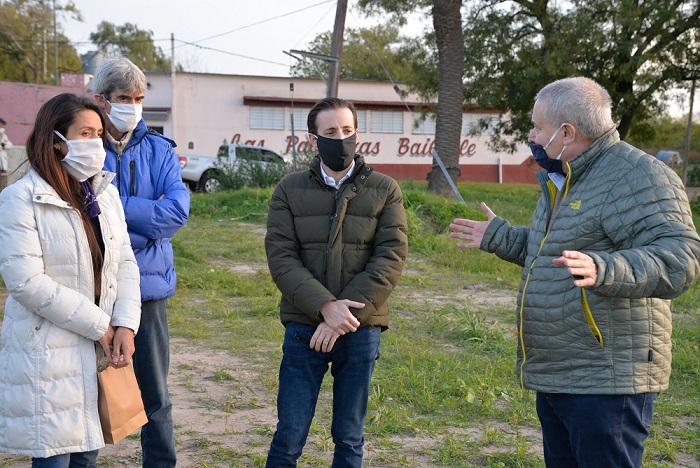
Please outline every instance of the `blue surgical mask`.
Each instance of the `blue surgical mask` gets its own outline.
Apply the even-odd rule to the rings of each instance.
[[[544,147],[541,145],[530,141],[529,145],[535,160],[541,167],[551,173],[556,173],[564,175],[563,165],[560,159],[563,153],[567,148],[569,146],[564,146],[558,156],[553,159],[547,155],[546,150],[555,138],[560,130],[566,124],[562,124],[554,133],[548,142]]]

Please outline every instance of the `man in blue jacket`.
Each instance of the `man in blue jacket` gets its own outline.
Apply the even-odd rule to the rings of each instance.
[[[140,269],[142,304],[141,326],[135,338],[136,351],[133,358],[134,368],[149,422],[141,429],[142,461],[144,467],[174,467],[176,463],[171,402],[168,395],[167,380],[170,356],[167,317],[167,299],[175,293],[176,281],[171,238],[188,220],[190,200],[189,193],[182,181],[179,162],[173,151],[174,142],[155,132],[149,130],[141,117],[143,101],[147,83],[144,73],[125,57],[105,59],[97,70],[94,80],[95,98],[108,116],[106,124],[107,137],[105,169],[117,174],[113,181],[120,193],[132,246]]]

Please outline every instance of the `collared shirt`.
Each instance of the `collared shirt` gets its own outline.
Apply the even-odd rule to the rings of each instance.
[[[549,173],[548,175],[549,177],[554,183],[557,187],[560,192],[563,188],[565,184],[568,174],[567,175],[563,175],[558,173]]]
[[[327,175],[324,169],[322,164],[321,166],[321,174],[323,178],[325,183],[329,186],[335,188],[336,190],[339,189],[343,182],[351,176],[354,171],[355,165],[354,159],[351,163],[350,168],[345,176],[341,178],[336,185],[335,179]]]
[[[105,132],[107,137],[107,141],[110,145],[115,153],[120,156],[121,156],[126,146],[132,137],[134,132],[133,130],[132,130],[125,133],[121,140],[115,140],[109,132]]]

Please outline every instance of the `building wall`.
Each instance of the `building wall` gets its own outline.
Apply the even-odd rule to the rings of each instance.
[[[14,145],[24,145],[33,127],[37,112],[44,103],[56,95],[67,92],[83,95],[91,96],[83,86],[61,86],[41,85],[26,83],[0,82],[0,116],[7,122],[6,129],[7,136]]]
[[[265,146],[288,156],[295,150],[298,155],[310,150],[306,134],[306,122],[294,122],[294,136],[291,127],[291,107],[308,110],[319,99],[325,96],[325,84],[319,79],[261,77],[188,73],[177,73],[175,78],[174,113],[176,119],[172,136],[178,143],[177,153],[214,155],[222,143],[241,143]],[[414,112],[420,109],[418,97],[409,95],[407,100],[410,112],[388,82],[363,81],[340,81],[339,96],[354,101],[359,111],[365,111],[367,129],[359,134],[358,152],[364,155],[369,163],[379,170],[400,179],[424,179],[432,167],[432,151],[435,139],[434,133],[421,134],[413,129]],[[489,135],[474,136],[462,135],[460,150],[461,180],[495,181],[514,182],[534,182],[529,148],[524,144],[518,146],[516,153],[494,152],[487,147]],[[283,130],[257,129],[250,128],[251,107],[284,107],[284,126]],[[379,133],[371,131],[371,124],[375,111],[402,112],[403,133]],[[151,100],[151,94],[158,93],[161,100],[168,94],[169,78],[159,78],[148,75],[152,86],[146,97],[145,103]],[[172,128],[172,118],[166,122],[166,128]]]
[[[298,116],[292,136],[291,109],[307,111],[326,93],[325,83],[318,79],[291,78],[185,73],[176,73],[174,77],[167,73],[147,73],[148,86],[144,102],[144,117],[148,125],[158,129],[177,142],[176,153],[215,155],[221,143],[240,143],[266,146],[284,155],[303,154],[310,151],[306,134],[307,126],[303,116]],[[373,81],[340,81],[339,96],[353,101],[364,118],[366,127],[359,135],[358,151],[378,170],[401,180],[424,180],[431,168],[435,134],[431,129],[424,133],[414,130],[414,113],[421,110],[420,98],[408,94],[405,104],[398,96],[390,83]],[[460,156],[461,180],[516,182],[535,182],[532,174],[537,167],[533,165],[529,149],[523,142],[514,154],[492,151],[487,147],[488,135],[472,136],[465,134],[461,136]],[[25,142],[40,106],[56,94],[67,91],[92,97],[89,82],[85,87],[53,86],[0,82],[0,116],[7,120],[7,135],[14,144],[21,145]],[[283,128],[278,130],[251,128],[251,112],[252,108],[283,109]],[[377,112],[398,112],[403,126],[402,133],[373,132],[371,127]],[[465,113],[465,119],[475,118],[473,114]]]

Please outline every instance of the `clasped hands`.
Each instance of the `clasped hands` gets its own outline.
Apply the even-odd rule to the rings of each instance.
[[[324,320],[316,329],[310,341],[309,346],[317,351],[330,352],[339,336],[356,331],[360,324],[359,320],[351,313],[350,308],[362,309],[366,304],[346,299],[342,299],[328,302],[322,306],[320,312]]]
[[[107,332],[96,342],[101,346],[109,360],[109,366],[117,368],[124,367],[128,365],[135,350],[134,341],[134,331],[126,327],[117,327],[116,329],[109,325]]]

